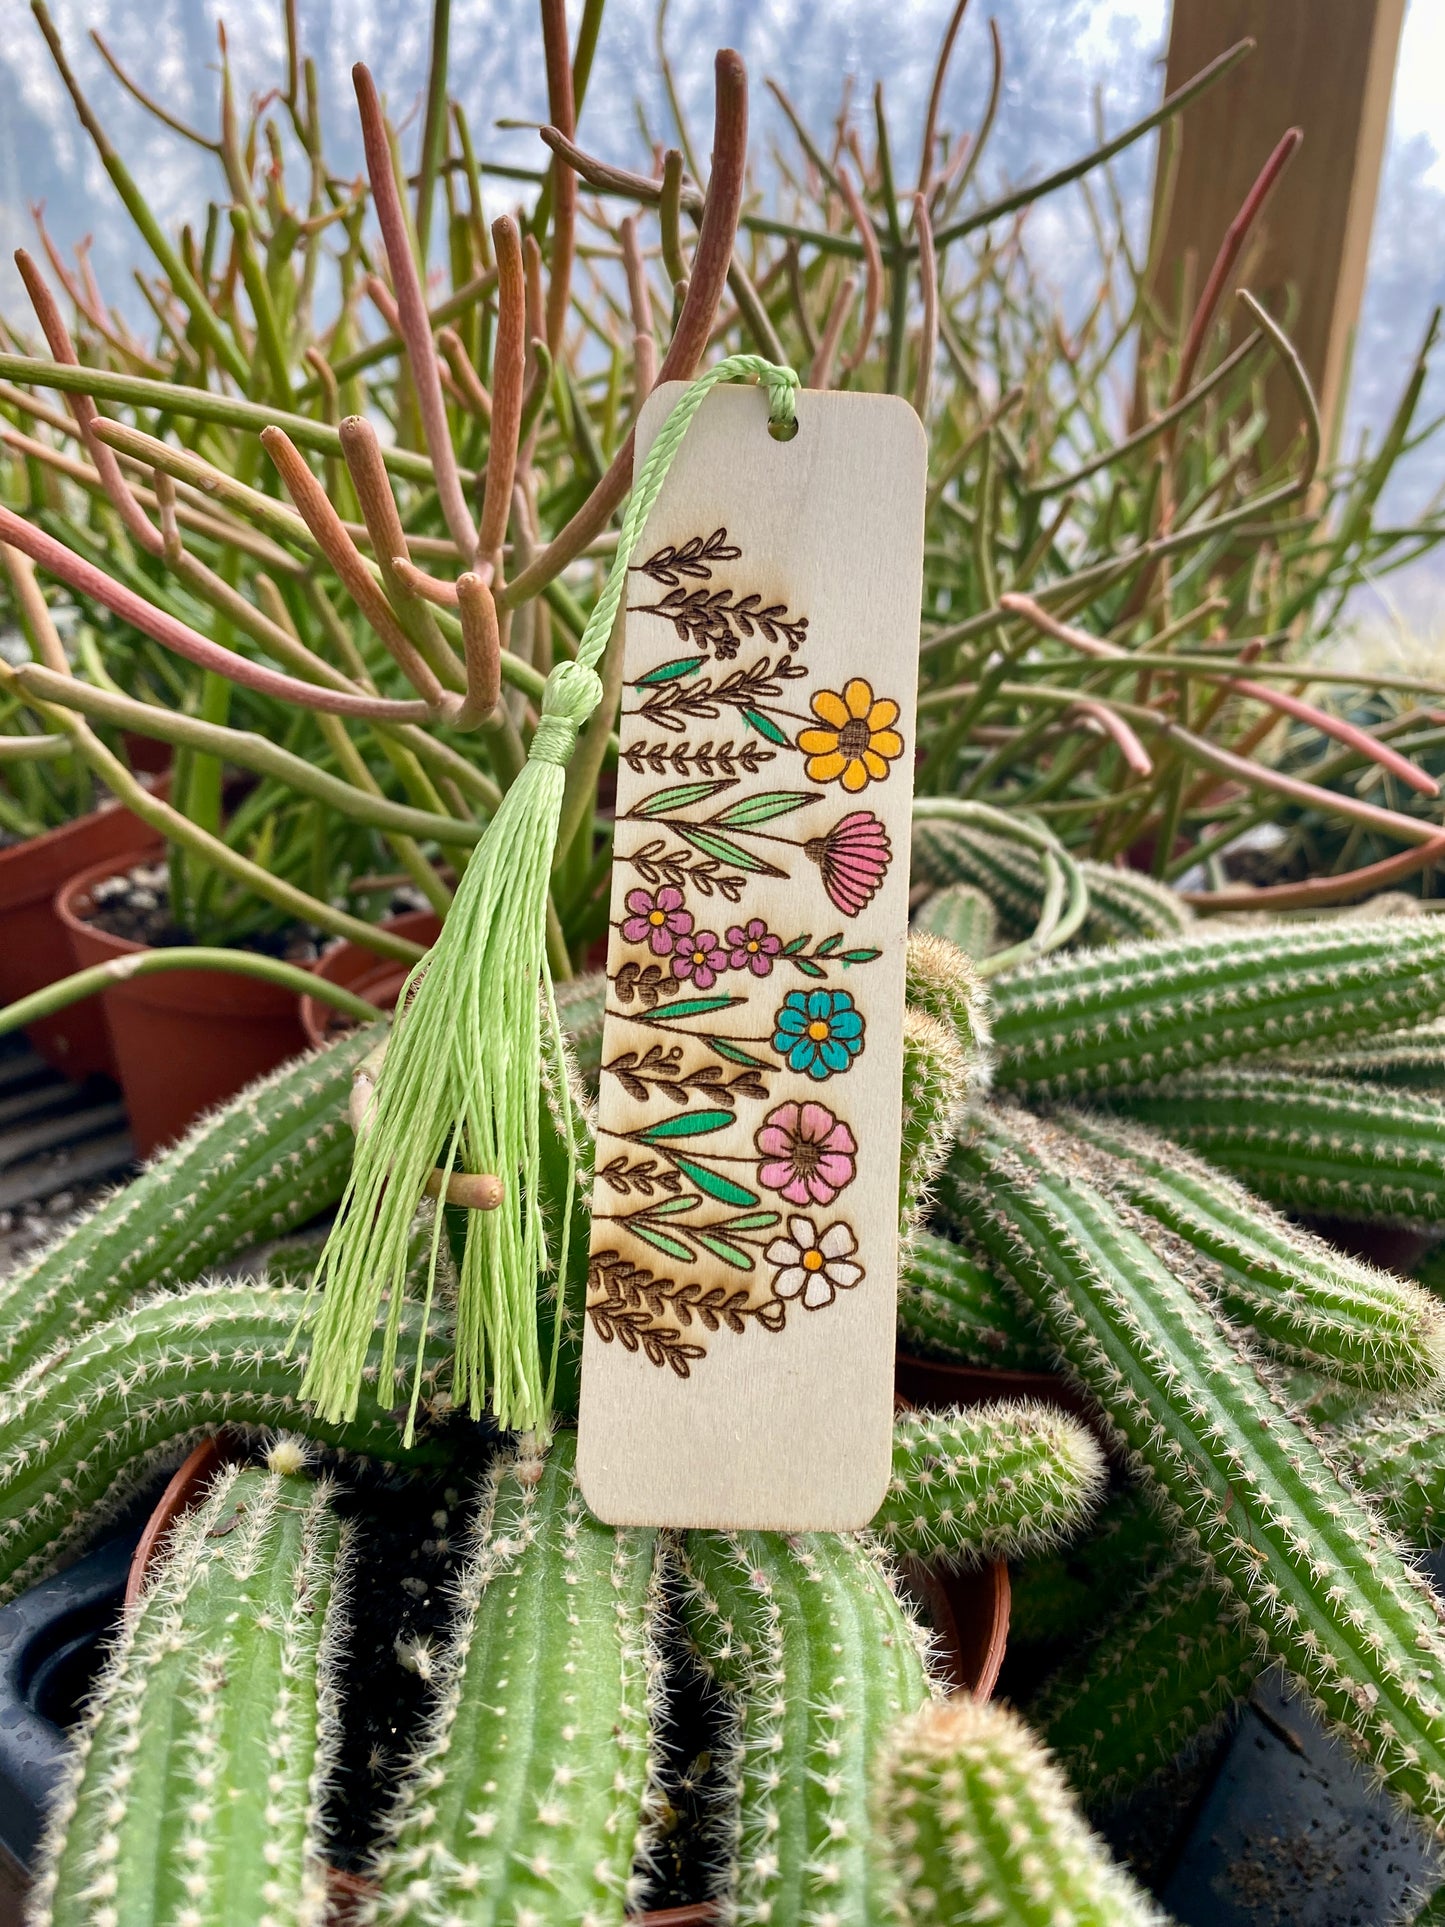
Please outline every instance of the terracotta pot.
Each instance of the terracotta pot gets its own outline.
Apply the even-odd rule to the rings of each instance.
[[[393,1008],[412,967],[399,960],[383,957],[347,939],[326,953],[315,968],[315,975],[361,996],[385,1011]],[[312,1046],[322,1045],[341,1028],[349,1028],[352,1020],[311,996],[300,998],[300,1025]],[[415,910],[384,921],[378,927],[429,948],[436,941],[442,927],[440,918],[431,910]]]
[[[245,1452],[228,1433],[201,1440],[172,1476],[148,1520],[132,1557],[124,1597],[125,1609],[134,1606],[160,1554],[164,1540],[177,1520],[198,1503],[216,1473]]]
[[[112,802],[59,828],[0,851],[0,918],[5,940],[0,945],[0,1004],[9,1004],[69,974],[74,966],[69,936],[54,908],[55,893],[70,877],[101,862],[138,852],[154,841],[154,831],[131,812]],[[117,1068],[102,1006],[88,998],[28,1027],[27,1035],[41,1058],[63,1073],[78,1080],[98,1072],[116,1076]]]
[[[137,1154],[143,1157],[178,1139],[195,1118],[306,1048],[293,992],[265,982],[220,971],[178,971],[113,985],[101,993]],[[145,946],[111,935],[87,921],[93,886],[125,868],[111,859],[71,878],[56,895],[56,912],[69,935],[75,969],[139,954]],[[155,844],[134,854],[145,861],[158,859],[162,846]]]

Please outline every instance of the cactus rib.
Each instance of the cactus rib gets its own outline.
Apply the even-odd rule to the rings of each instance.
[[[1291,1208],[1420,1228],[1445,1223],[1445,1102],[1422,1093],[1361,1085],[1275,1069],[1206,1071],[1172,1079],[1158,1091],[1110,1097],[1110,1105],[1184,1143],[1239,1177],[1264,1198]]]
[[[369,1367],[371,1376],[355,1421],[335,1426],[317,1422],[298,1396],[305,1350],[289,1351],[306,1294],[247,1285],[202,1287],[150,1301],[93,1332],[39,1368],[0,1401],[0,1598],[9,1598],[54,1568],[93,1525],[97,1512],[129,1495],[167,1454],[225,1424],[293,1430],[330,1445],[403,1463],[434,1462],[448,1455],[442,1441],[422,1439],[413,1450],[403,1449],[399,1424],[377,1401],[373,1387],[380,1340]],[[435,1371],[427,1371],[428,1387],[435,1390]]]
[[[661,1688],[656,1632],[662,1590],[655,1532],[604,1527],[586,1511],[575,1478],[575,1435],[562,1433],[545,1456],[531,1439],[489,1473],[430,1720],[392,1814],[378,1867],[380,1915],[389,1921],[577,1927],[619,1923],[640,1896],[632,1869],[650,1821],[653,1767],[649,1738]]]
[[[1049,1407],[1016,1401],[999,1401],[962,1410],[901,1416],[895,1421],[891,1482],[871,1528],[891,1554],[961,1564],[996,1558],[1019,1559],[1047,1549],[1078,1531],[1096,1508],[1108,1477],[1104,1456],[1090,1433],[1077,1421]]]
[[[926,1707],[898,1726],[881,1764],[876,1792],[879,1833],[896,1881],[896,1917],[908,1927],[961,1927],[985,1921],[1011,1927],[1163,1927],[1165,1916],[1108,1854],[1083,1821],[1060,1771],[1022,1721],[1006,1709],[961,1697]]]
[[[955,1152],[950,1168],[952,1206],[1044,1323],[1073,1376],[1102,1407],[1118,1439],[1157,1488],[1177,1532],[1225,1577],[1272,1649],[1307,1687],[1322,1712],[1436,1831],[1445,1830],[1445,1639],[1434,1598],[1377,1517],[1343,1484],[1312,1437],[1295,1422],[1284,1399],[1258,1377],[1247,1350],[1158,1260],[1122,1213],[1088,1185],[1066,1136],[1019,1113],[997,1121]]]
[[[1052,1356],[1004,1286],[954,1242],[931,1232],[916,1232],[899,1274],[898,1329],[900,1341],[913,1351],[971,1365],[1034,1372],[1052,1370]]]
[[[55,1348],[157,1289],[186,1285],[252,1242],[283,1235],[340,1197],[352,1151],[344,1116],[352,1071],[380,1034],[374,1025],[280,1068],[198,1122],[180,1143],[157,1158],[143,1173],[65,1229],[48,1247],[0,1280],[0,1386],[11,1384]]]
[[[1445,1371],[1445,1308],[1425,1290],[1398,1276],[1341,1255],[1311,1234],[1293,1226],[1223,1174],[1171,1142],[1136,1126],[1065,1114],[1059,1121],[1086,1149],[1093,1181],[1108,1195],[1124,1199],[1173,1235],[1165,1246],[1148,1239],[1182,1276],[1197,1276],[1202,1290],[1279,1357],[1367,1391],[1400,1394],[1427,1386]]]
[[[975,961],[983,959],[997,946],[999,927],[998,914],[992,901],[983,890],[969,883],[954,883],[934,892],[917,909],[911,922],[914,932],[938,936],[950,942]]]
[[[920,1634],[893,1592],[875,1545],[852,1536],[823,1534],[789,1539],[770,1534],[688,1533],[680,1552],[684,1615],[697,1657],[722,1689],[736,1722],[731,1761],[732,1783],[725,1812],[723,1918],[756,1924],[829,1920],[839,1927],[871,1927],[883,1914],[883,1874],[872,1846],[868,1791],[871,1768],[893,1723],[930,1697]]]
[[[203,1504],[178,1526],[158,1572],[123,1625],[75,1752],[72,1774],[53,1811],[30,1918],[49,1927],[320,1927],[327,1906],[318,1800],[335,1753],[334,1683],[339,1626],[338,1575],[346,1563],[348,1533],[332,1510],[328,1485],[268,1471],[228,1469],[216,1478]]]
[[[1327,1449],[1344,1464],[1356,1483],[1409,1545],[1431,1548],[1445,1542],[1445,1402],[1437,1400],[1356,1413],[1326,1433]]]
[[[995,1080],[1000,1087],[1045,1098],[1147,1085],[1197,1067],[1295,1050],[1316,1040],[1360,1037],[1438,1014],[1445,1006],[1445,935],[1430,925],[1325,925],[1201,932],[1163,942],[1132,943],[1104,952],[1050,958],[995,985]]]

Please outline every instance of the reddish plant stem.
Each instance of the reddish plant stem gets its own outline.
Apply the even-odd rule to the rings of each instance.
[[[844,363],[844,374],[855,372],[866,356],[872,340],[881,306],[883,275],[882,253],[877,233],[848,171],[840,162],[836,171],[838,183],[863,247],[865,272],[863,314],[858,336],[852,353]]]
[[[492,566],[494,582],[499,578],[502,545],[506,534],[518,453],[525,383],[526,339],[526,288],[521,238],[515,219],[506,215],[493,222],[492,235],[497,267],[498,316],[493,360],[491,425],[479,538],[479,554]]]
[[[1253,888],[1177,892],[1185,902],[1207,911],[1265,910],[1324,907],[1356,901],[1435,864],[1445,860],[1445,837],[1440,837],[1380,861],[1339,875],[1316,878],[1296,883]]]
[[[546,308],[546,340],[554,360],[559,359],[569,306],[575,247],[575,225],[577,198],[577,176],[560,153],[554,155],[552,169],[552,240]],[[575,133],[575,109],[572,68],[568,43],[565,0],[542,0],[541,13],[550,120],[569,140]]]

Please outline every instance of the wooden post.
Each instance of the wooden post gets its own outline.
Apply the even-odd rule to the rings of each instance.
[[[1288,325],[1318,399],[1327,442],[1343,397],[1361,300],[1406,0],[1174,0],[1165,90],[1172,91],[1233,42],[1252,35],[1257,51],[1182,116],[1179,166],[1157,261],[1155,292],[1166,318],[1177,319],[1181,297],[1195,299],[1230,222],[1276,141],[1292,125],[1304,129],[1304,144],[1270,202],[1244,264],[1246,283]],[[1282,381],[1271,388],[1279,448],[1294,437],[1299,412]],[[1155,223],[1161,218],[1162,171],[1156,186]]]

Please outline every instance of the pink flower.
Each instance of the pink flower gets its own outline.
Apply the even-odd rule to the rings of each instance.
[[[698,931],[676,938],[672,959],[672,972],[679,980],[690,980],[696,989],[707,990],[713,985],[718,975],[728,968],[728,953],[722,946],[716,934],[710,931]]]
[[[689,935],[693,926],[692,914],[683,907],[684,899],[681,891],[672,886],[663,886],[655,894],[640,888],[629,891],[625,899],[625,907],[630,914],[622,921],[620,928],[624,941],[631,943],[648,942],[655,955],[666,956],[672,953],[676,940]]]
[[[735,970],[746,967],[761,978],[770,974],[773,962],[782,949],[781,939],[770,932],[763,920],[754,917],[744,926],[736,924],[727,930],[725,940],[729,948],[729,966]]]
[[[825,890],[836,907],[849,918],[860,914],[880,888],[891,862],[891,845],[884,825],[872,811],[862,810],[845,815],[826,835],[809,839],[803,846],[805,854],[820,866]]]
[[[761,1160],[758,1175],[760,1184],[796,1205],[827,1205],[855,1178],[857,1145],[849,1126],[822,1104],[809,1101],[784,1103],[769,1113],[753,1139]]]

